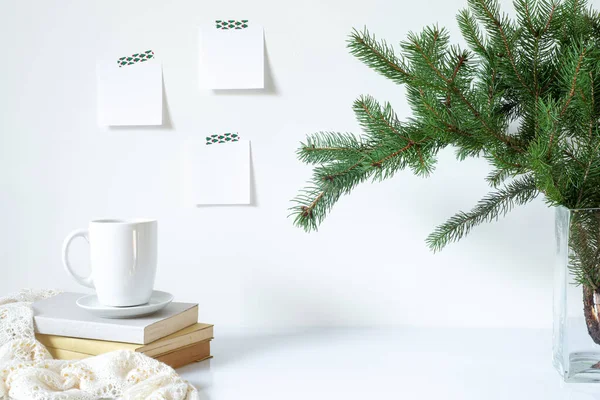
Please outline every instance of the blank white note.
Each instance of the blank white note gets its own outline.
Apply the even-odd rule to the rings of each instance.
[[[263,27],[253,24],[250,20],[250,25],[244,29],[217,29],[214,24],[200,27],[200,81],[202,86],[212,89],[257,89],[264,88],[264,44]]]
[[[186,143],[186,203],[193,205],[207,205],[250,204],[250,142],[243,140],[236,142],[207,145],[203,142],[191,140]]]
[[[162,68],[160,62],[147,62],[124,66],[119,69],[115,58],[113,62],[99,63],[97,67],[97,116],[99,125],[162,125],[162,104],[163,100],[162,79]]]

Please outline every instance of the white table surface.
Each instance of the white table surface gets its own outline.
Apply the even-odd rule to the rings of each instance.
[[[217,328],[212,345],[213,359],[181,368],[177,371],[200,390],[200,400],[300,400],[341,399],[345,400],[426,399],[472,399],[476,400],[509,399],[555,399],[600,400],[600,384],[563,384],[551,363],[551,332],[543,330],[509,329],[423,329],[407,328],[382,330],[350,329],[311,330],[303,333],[272,335],[247,335],[232,332],[220,334]]]

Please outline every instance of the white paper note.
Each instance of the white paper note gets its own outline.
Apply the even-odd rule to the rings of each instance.
[[[201,86],[212,89],[257,89],[264,88],[264,48],[263,27],[255,25],[250,21],[249,27],[242,29],[217,29],[214,24],[200,27],[200,78]]]
[[[115,60],[111,62],[103,62],[97,64],[97,116],[99,125],[162,125],[162,104],[163,100],[162,79],[162,68],[160,63],[152,61],[119,67]]]
[[[191,205],[209,205],[250,204],[250,142],[245,140],[229,143],[220,143],[209,145],[196,140],[186,142],[186,202]]]

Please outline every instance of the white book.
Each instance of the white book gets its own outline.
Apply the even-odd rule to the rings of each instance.
[[[194,324],[198,322],[198,304],[173,302],[163,309],[151,315],[128,319],[108,319],[97,317],[80,308],[76,304],[76,300],[85,294],[67,292],[33,303],[35,331],[41,334],[63,336],[121,342],[139,344],[147,344]]]

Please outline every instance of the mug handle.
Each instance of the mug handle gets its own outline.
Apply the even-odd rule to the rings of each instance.
[[[93,281],[91,277],[91,272],[87,277],[83,277],[74,272],[69,262],[68,257],[69,248],[71,243],[74,239],[78,237],[82,237],[89,243],[89,234],[87,229],[79,229],[70,233],[66,238],[63,244],[62,253],[62,258],[65,269],[78,283],[82,285],[87,287],[94,288]]]

